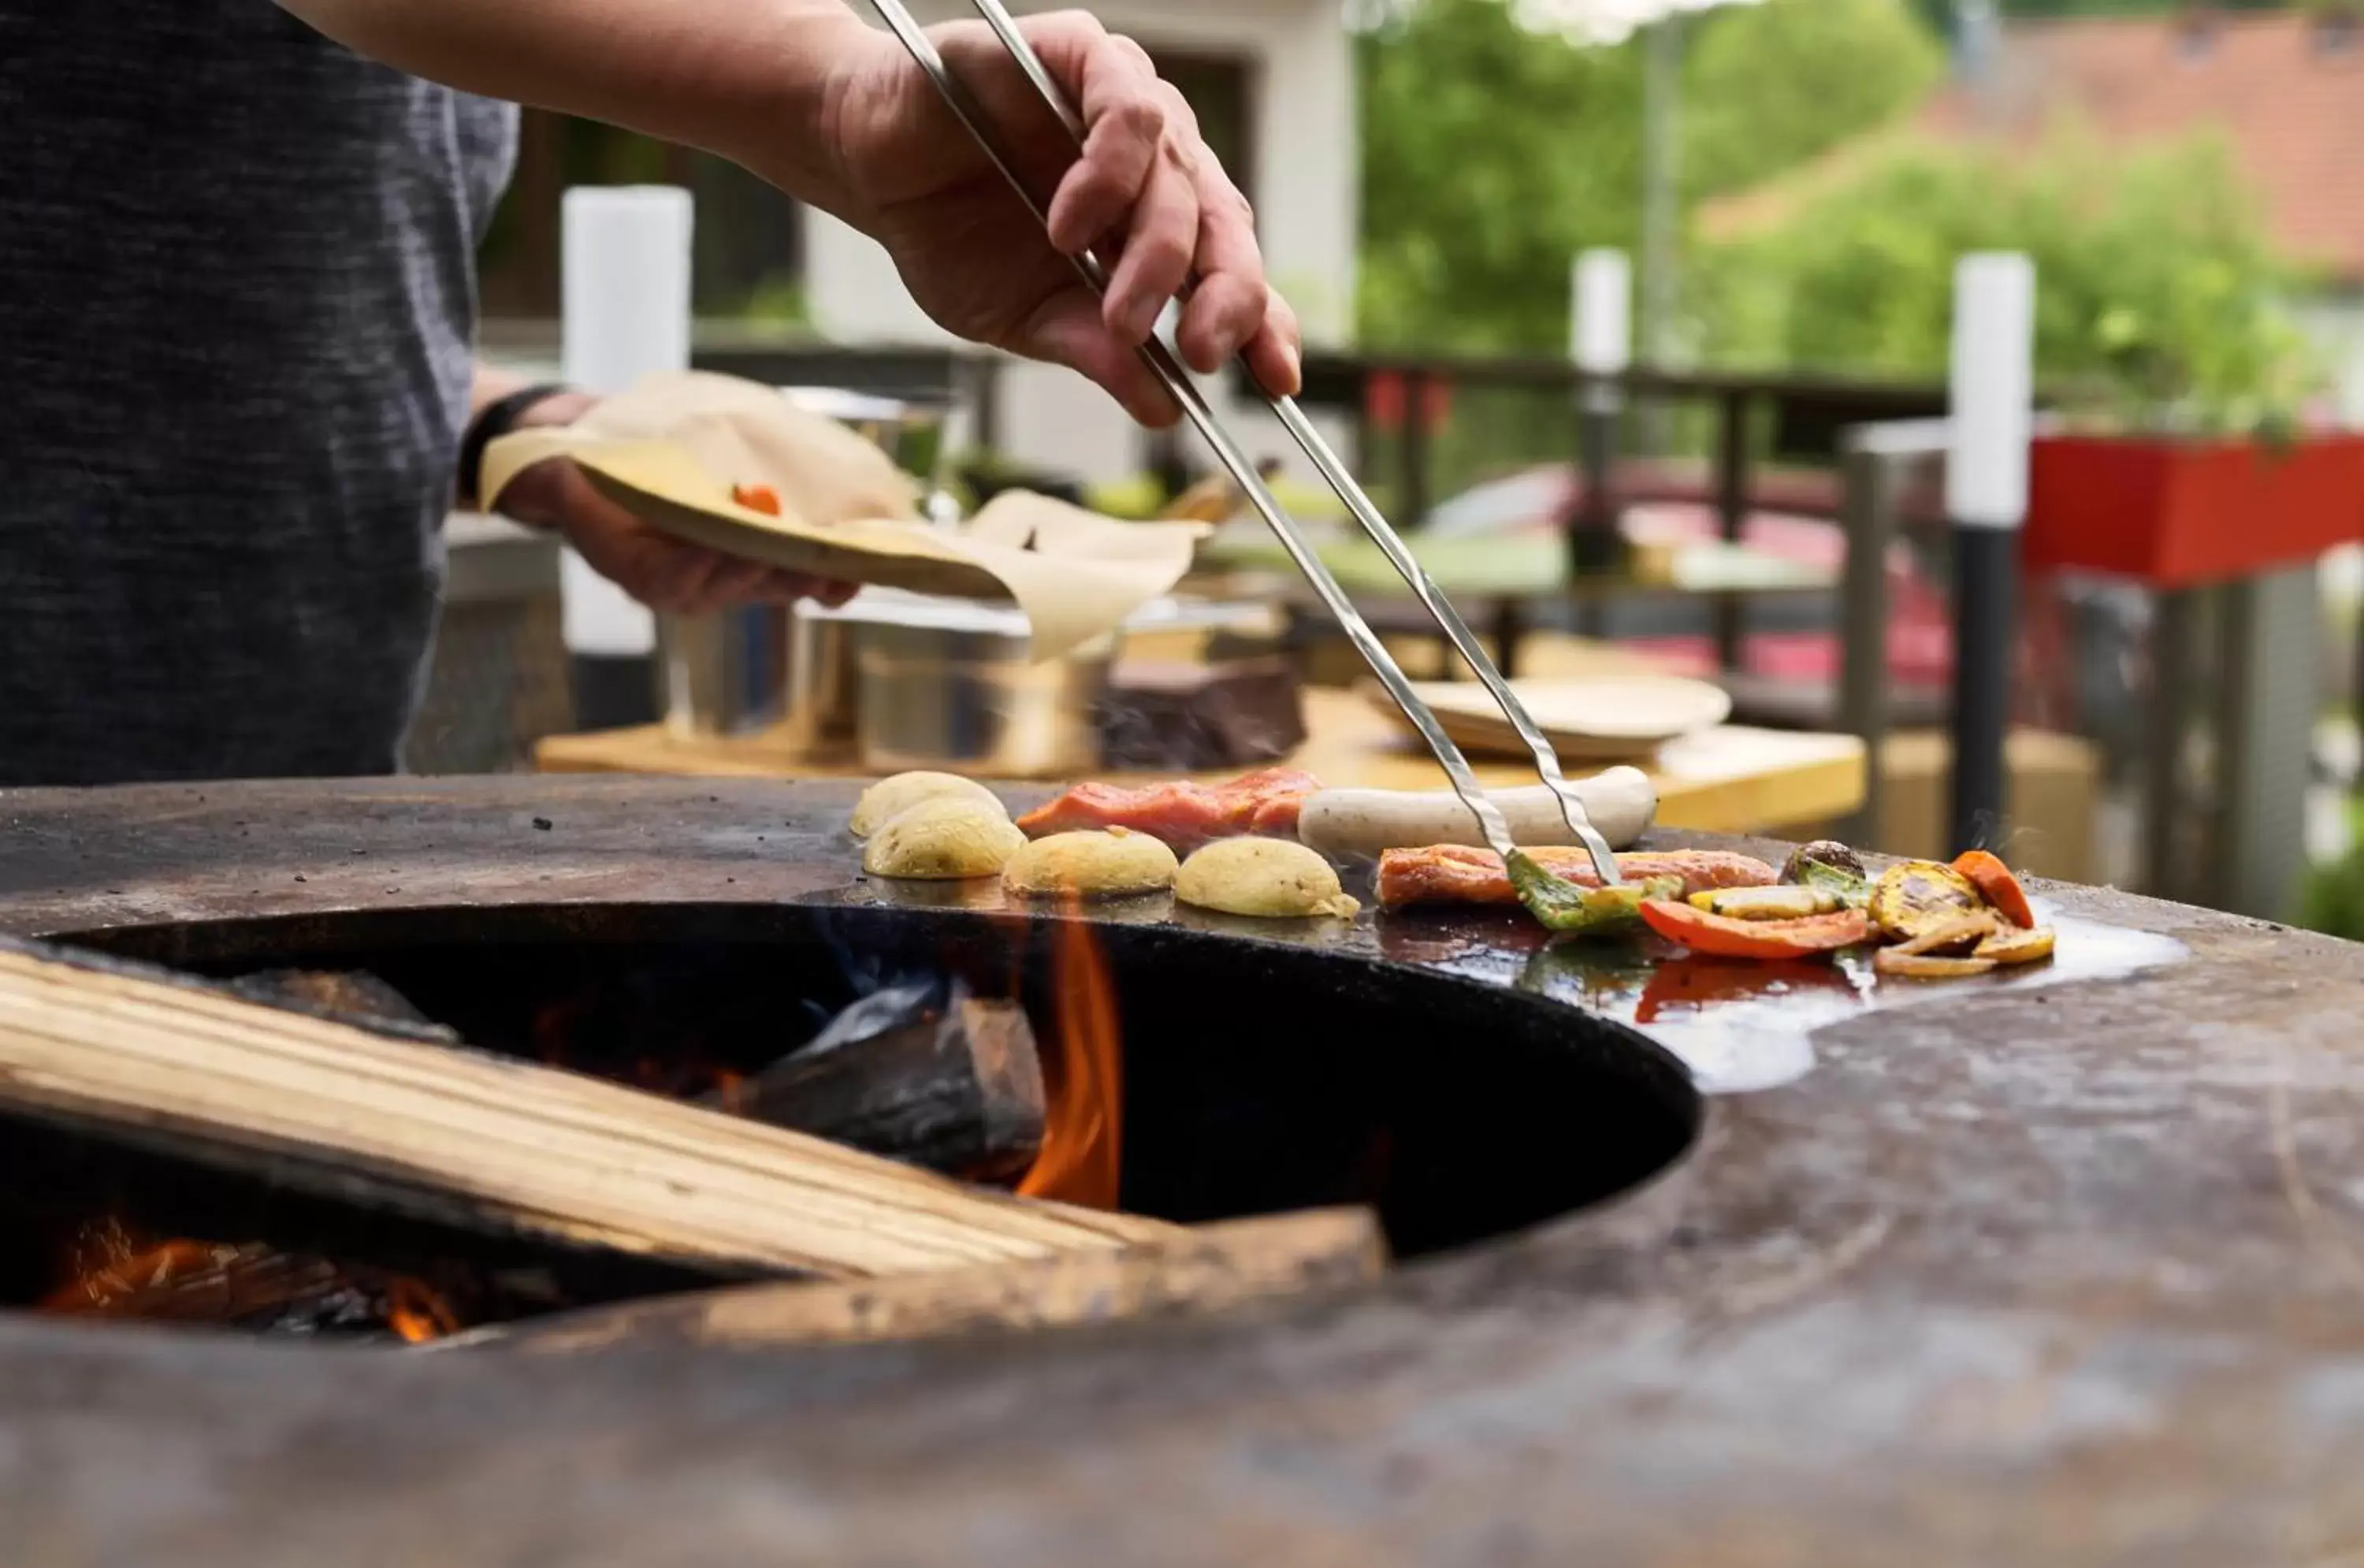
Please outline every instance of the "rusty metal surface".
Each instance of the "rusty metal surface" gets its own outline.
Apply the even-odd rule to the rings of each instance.
[[[1812,1070],[1776,1088],[1716,1098],[1701,1146],[1651,1188],[1512,1242],[1404,1270],[1377,1288],[1204,1322],[964,1344],[797,1352],[620,1351],[578,1360],[341,1351],[0,1320],[0,1503],[12,1563],[628,1563],[1574,1562],[1731,1568],[1978,1563],[2355,1564],[2364,1552],[2364,951],[2261,925],[2090,890],[2046,889],[2070,917],[2173,935],[2189,957],[2139,973],[1997,989],[1834,1019],[1814,1031]],[[0,794],[0,931],[39,935],[110,925],[456,902],[858,898],[840,788],[515,779]],[[1351,932],[1310,937],[1355,962],[1389,962],[1369,917]]]

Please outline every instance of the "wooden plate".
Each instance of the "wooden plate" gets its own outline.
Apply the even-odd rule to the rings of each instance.
[[[846,523],[825,528],[767,516],[741,506],[698,471],[685,454],[652,443],[643,447],[620,446],[577,457],[588,479],[608,499],[669,534],[717,551],[792,572],[933,595],[1009,601],[1010,589],[985,568],[960,558],[920,524],[891,521]]]
[[[1729,717],[1732,701],[1723,689],[1709,683],[1673,676],[1631,675],[1552,681],[1516,681],[1511,687],[1563,759],[1619,760],[1647,757],[1664,743],[1718,726]],[[1475,681],[1415,684],[1452,740],[1467,751],[1524,759],[1527,749],[1481,685]],[[1410,733],[1411,728],[1384,691],[1374,684],[1364,688],[1367,699]]]

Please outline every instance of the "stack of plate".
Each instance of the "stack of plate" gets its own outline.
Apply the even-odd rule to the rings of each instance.
[[[1722,688],[1709,683],[1673,676],[1622,675],[1581,679],[1512,682],[1512,689],[1563,760],[1622,761],[1647,759],[1667,743],[1723,723],[1731,712],[1731,698]],[[1416,690],[1456,744],[1470,753],[1526,759],[1529,751],[1483,686],[1473,681],[1416,684]],[[1410,731],[1410,726],[1382,688],[1373,685],[1364,688],[1374,705]]]

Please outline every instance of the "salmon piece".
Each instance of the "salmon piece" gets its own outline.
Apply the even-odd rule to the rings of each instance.
[[[1387,851],[1380,858],[1376,895],[1380,907],[1393,909],[1422,905],[1515,905],[1518,901],[1500,858],[1490,850],[1462,845]],[[1679,879],[1684,895],[1728,888],[1769,885],[1779,880],[1777,869],[1764,861],[1735,852],[1713,850],[1622,853],[1617,860],[1622,875],[1631,883],[1657,877]],[[1599,875],[1582,847],[1535,847],[1525,851],[1545,871],[1584,887],[1599,885]]]
[[[1179,781],[1133,786],[1092,783],[1076,785],[1056,799],[1016,819],[1018,827],[1030,836],[1121,828],[1158,839],[1181,855],[1217,839],[1252,834],[1294,839],[1303,802],[1321,786],[1313,775],[1282,767],[1256,771],[1216,786]]]

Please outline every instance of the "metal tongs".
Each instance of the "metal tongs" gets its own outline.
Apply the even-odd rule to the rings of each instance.
[[[1153,335],[1138,351],[1228,471],[1399,708],[1427,743],[1490,846],[1519,883],[1523,870],[1530,886],[1556,882],[1517,852],[1503,815],[1479,785],[1466,760],[1270,490],[1247,455],[1221,424],[1188,373],[1161,339]],[[1569,829],[1588,851],[1603,887],[1622,883],[1616,859],[1562,773],[1556,752],[1470,629],[1291,397],[1273,397],[1248,371],[1248,378],[1370,539],[1377,544],[1484,685],[1531,751],[1539,775],[1553,791]],[[870,2],[1023,203],[1047,228],[1047,211],[1026,183],[976,103],[899,0]],[[999,0],[970,0],[1081,150],[1085,129],[1081,118]],[[1096,294],[1106,294],[1110,272],[1094,251],[1074,258],[1078,272]]]

